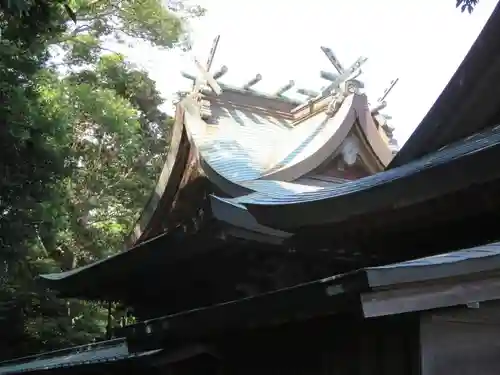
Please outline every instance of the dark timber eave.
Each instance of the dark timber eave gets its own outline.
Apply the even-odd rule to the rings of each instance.
[[[58,291],[60,297],[76,297],[89,299],[119,301],[130,301],[134,294],[139,292],[134,288],[144,289],[144,276],[153,273],[158,277],[164,275],[157,267],[166,267],[212,250],[223,243],[222,230],[218,223],[210,220],[204,223],[204,227],[192,233],[186,233],[186,227],[180,226],[170,232],[144,242],[130,249],[98,262],[66,272],[41,275],[40,277],[46,285]],[[148,294],[147,288],[142,294]],[[143,297],[140,292],[136,296]]]
[[[252,297],[182,312],[142,322],[122,328],[116,333],[127,337],[130,343],[159,341],[164,343],[170,341],[219,336],[233,332],[280,325],[337,314],[348,313],[352,316],[361,318],[370,316],[375,312],[373,302],[377,302],[375,296],[419,287],[425,288],[430,284],[441,293],[448,286],[458,287],[471,282],[486,283],[495,275],[497,285],[500,285],[498,274],[500,267],[500,245],[496,243],[437,256],[379,267],[371,267]],[[462,293],[451,293],[455,297],[451,299],[438,295],[427,295],[428,299],[419,301],[410,309],[403,303],[396,307],[391,301],[387,301],[387,307],[390,315],[436,308],[453,306],[459,301],[467,302],[475,297],[472,289]],[[483,293],[485,300],[497,299],[492,288],[487,293]]]
[[[156,236],[164,232],[168,229],[168,224],[164,219],[171,211],[175,203],[178,199],[179,192],[185,183],[186,174],[190,160],[191,152],[190,142],[186,133],[183,121],[183,111],[181,107],[177,105],[175,121],[173,125],[169,148],[164,165],[161,172],[154,190],[151,195],[133,229],[125,241],[124,246],[124,250],[129,249],[138,244],[148,239]]]

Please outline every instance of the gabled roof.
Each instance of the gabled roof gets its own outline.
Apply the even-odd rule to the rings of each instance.
[[[202,161],[201,166],[208,178],[229,196],[236,196],[254,191],[262,191],[277,185],[273,182],[267,184],[267,180],[282,181],[293,181],[313,170],[326,160],[337,149],[356,123],[359,124],[369,144],[382,166],[386,165],[392,157],[392,152],[377,128],[369,111],[366,96],[354,94],[347,97],[333,117],[325,113],[327,102],[317,110],[294,121],[276,117],[265,116],[257,111],[244,111],[225,106],[214,106],[211,110],[213,118],[210,125],[202,120],[198,112],[197,105],[191,101],[185,101],[185,121],[192,145],[196,146]]]
[[[128,240],[125,251],[100,262],[66,272],[41,276],[49,285],[66,296],[129,301],[133,294],[145,299],[154,292],[140,293],[136,282],[150,265],[155,278],[160,276],[159,265],[173,264],[227,245],[234,239],[275,246],[284,253],[287,248],[284,244],[292,234],[259,225],[245,209],[226,204],[227,199],[258,192],[276,194],[293,191],[313,191],[320,187],[335,185],[341,181],[326,180],[319,182],[311,178],[303,178],[334,155],[344,151],[339,150],[348,136],[356,134],[364,150],[363,157],[373,158],[372,172],[382,170],[393,156],[387,137],[372,115],[365,95],[361,94],[346,82],[346,86],[330,95],[321,95],[302,105],[280,97],[271,98],[251,91],[224,87],[220,96],[204,90],[192,92],[177,107],[175,123],[172,132],[172,142],[156,188]],[[208,203],[210,192],[218,193],[219,199]],[[202,221],[208,224],[209,229],[197,228]],[[182,233],[184,227],[193,227],[190,234]],[[128,285],[120,290],[118,285]],[[203,221],[198,217],[203,212]]]
[[[495,8],[480,34],[463,61],[435,103],[411,136],[391,162],[389,168],[399,167],[428,153],[436,151],[440,148],[488,127],[500,123],[500,46],[499,42],[500,28],[500,2]]]
[[[362,264],[380,264],[453,250],[465,243],[472,245],[499,239],[495,224],[496,218],[485,219],[484,212],[498,215],[500,203],[497,195],[500,170],[490,161],[500,159],[500,126],[471,137],[405,166],[353,181],[346,182],[332,186],[333,182],[314,186],[291,182],[255,180],[251,186],[260,192],[233,198],[212,197],[211,211],[214,216],[207,226],[187,235],[181,228],[116,256],[89,266],[64,273],[41,276],[53,287],[67,296],[93,298],[111,297],[124,301],[134,299],[153,300],[157,292],[174,294],[180,286],[165,285],[166,279],[175,280],[180,263],[224,247],[239,246],[228,240],[228,236],[278,244],[282,244],[283,262],[290,247],[302,254],[326,247],[331,258],[351,259]],[[144,288],[136,281],[147,279],[148,285],[157,285],[157,288]],[[191,297],[186,305],[203,302]],[[216,261],[225,262],[211,253],[210,257]],[[383,236],[384,243],[376,242],[377,236]],[[443,231],[443,225],[449,222],[451,227]],[[208,292],[203,292],[207,299],[204,303],[210,302]],[[212,281],[217,281],[220,275],[212,275]],[[186,263],[190,268],[194,267],[194,263]],[[457,225],[456,220],[466,220]],[[476,189],[483,190],[479,196]]]
[[[353,125],[357,124],[381,169],[391,160],[393,151],[385,132],[374,117],[370,112],[365,96],[356,94],[349,97],[333,117],[326,116],[325,112],[332,98],[329,94],[321,95],[302,104],[281,94],[294,85],[292,80],[286,86],[277,91],[275,95],[268,95],[253,91],[251,87],[237,88],[220,84],[221,94],[216,96],[208,87],[200,90],[201,99],[195,103],[184,100],[177,106],[176,117],[170,149],[156,188],[129,238],[126,243],[126,249],[139,242],[168,230],[173,223],[165,224],[164,218],[170,215],[178,194],[189,178],[186,172],[190,160],[199,161],[200,169],[215,187],[231,197],[249,193],[262,184],[261,180],[269,179],[290,181],[299,177],[320,164],[334,149]],[[347,80],[355,73],[358,65],[354,64],[350,69],[342,74],[342,79]],[[197,78],[183,72],[184,76],[196,82]],[[220,71],[228,71],[225,67]]]

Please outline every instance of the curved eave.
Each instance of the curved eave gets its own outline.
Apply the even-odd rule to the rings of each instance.
[[[131,248],[102,260],[80,267],[70,270],[62,272],[39,275],[39,278],[48,283],[49,286],[56,286],[57,290],[62,291],[57,286],[61,282],[72,279],[83,282],[86,277],[90,276],[90,273],[95,273],[108,266],[117,266],[111,268],[122,267],[128,263],[135,263],[133,257],[137,258],[143,255],[139,252],[143,252],[149,248],[149,244],[159,240],[162,236],[148,240],[147,240]],[[63,289],[66,289],[63,284]],[[70,295],[71,298],[74,295]]]
[[[172,131],[172,136],[168,153],[163,167],[155,188],[143,210],[132,231],[126,239],[124,248],[127,249],[151,237],[160,234],[158,228],[162,216],[164,216],[171,206],[179,187],[189,157],[190,147],[184,127],[183,118],[183,111],[181,107],[177,105],[174,125]]]
[[[461,64],[445,88],[427,114],[401,149],[390,163],[389,168],[397,167],[435,151],[444,146],[499,122],[500,94],[500,45],[497,38],[500,33],[500,2],[495,8],[480,34]]]
[[[206,122],[201,119],[196,105],[189,100],[182,102],[185,109],[184,116],[188,135],[192,146],[197,148],[200,154],[201,165],[204,172],[210,180],[221,190],[229,196],[239,196],[259,190],[249,183],[258,180],[293,181],[305,175],[324,163],[341,144],[357,123],[363,135],[363,139],[370,149],[381,167],[385,167],[392,157],[392,153],[379,132],[372,118],[365,95],[354,94],[346,98],[337,112],[333,117],[327,116],[323,110],[313,114],[286,135],[291,139],[282,142],[286,147],[278,150],[277,154],[266,149],[262,151],[269,153],[268,157],[276,157],[279,162],[273,167],[266,169],[261,165],[249,160],[249,153],[236,137],[227,141],[231,144],[218,143],[212,140],[214,136]]]
[[[391,212],[423,202],[483,183],[494,181],[500,178],[500,171],[492,161],[500,158],[500,126],[489,131],[478,134],[404,166],[332,187],[306,193],[283,195],[279,197],[255,193],[238,199],[238,203],[245,206],[260,224],[279,229],[291,231],[305,227],[327,225],[344,222],[362,215],[375,215],[382,212]],[[374,216],[373,220],[380,220]]]
[[[156,256],[153,249],[162,247],[162,261],[168,263],[175,262],[179,257],[185,243],[197,239],[182,234],[182,229],[179,225],[194,218],[199,212],[200,208],[205,206],[207,187],[206,179],[199,175],[198,163],[191,146],[183,124],[183,110],[178,106],[173,130],[172,143],[165,164],[156,186],[155,190],[143,211],[134,229],[125,242],[125,250],[108,258],[77,268],[64,272],[40,275],[41,280],[45,282],[48,286],[60,292],[62,297],[78,297],[92,299],[119,299],[113,295],[115,286],[109,285],[101,288],[93,283],[110,283],[123,277],[133,270],[136,265],[144,265]],[[209,212],[205,219],[208,221],[211,216]]]
[[[393,158],[393,154],[388,143],[381,134],[379,128],[375,123],[369,107],[367,101],[364,101],[356,106],[356,111],[359,127],[364,138],[366,144],[372,152],[379,164],[384,168],[390,163]]]
[[[40,275],[39,277],[45,282],[47,286],[58,291],[61,298],[83,298],[94,300],[127,301],[135,292],[131,290],[139,285],[141,280],[151,274],[160,275],[167,270],[167,267],[174,267],[179,262],[190,259],[200,254],[213,250],[223,243],[222,231],[218,223],[210,222],[204,227],[192,233],[187,233],[185,228],[179,227],[166,234],[147,240],[128,250],[89,265],[65,272]]]
[[[300,142],[289,151],[289,155],[284,158],[284,165],[276,169],[276,168],[264,174],[261,179],[269,180],[292,181],[297,179],[317,168],[336,150],[347,136],[356,121],[356,108],[362,106],[367,97],[358,95],[351,95],[345,99],[335,115],[330,117],[323,111],[313,116],[308,120],[315,120],[321,124],[314,131],[318,133],[309,135],[310,139],[305,139],[299,138]],[[299,124],[298,127],[308,126],[310,124]]]

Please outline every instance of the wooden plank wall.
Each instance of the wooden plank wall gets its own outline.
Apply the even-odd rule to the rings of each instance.
[[[402,375],[420,375],[419,328],[418,316],[400,316],[395,317],[360,320],[348,317],[323,319],[300,324],[286,325],[274,329],[254,331],[238,336],[226,337],[218,343],[223,354],[218,375],[280,375]]]

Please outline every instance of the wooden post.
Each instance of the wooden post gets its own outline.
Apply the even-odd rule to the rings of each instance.
[[[111,303],[109,300],[107,309],[108,309],[107,323],[106,332],[106,337],[109,341],[112,337],[112,322],[111,313],[112,301]]]

